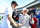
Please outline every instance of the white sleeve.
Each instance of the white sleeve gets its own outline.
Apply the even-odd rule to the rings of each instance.
[[[11,17],[12,16],[12,12],[11,9],[8,8],[7,11],[7,16],[9,13]]]
[[[10,14],[10,10],[6,11],[8,12],[7,15]]]

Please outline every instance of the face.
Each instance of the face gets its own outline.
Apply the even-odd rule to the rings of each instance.
[[[12,4],[12,8],[15,8],[16,6],[16,4]]]
[[[28,12],[26,10],[22,10],[23,15],[26,13]]]
[[[32,13],[29,15],[32,16],[34,14]]]
[[[25,10],[21,11],[24,13],[27,13],[27,11]]]

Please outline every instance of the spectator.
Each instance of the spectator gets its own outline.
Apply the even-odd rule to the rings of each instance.
[[[36,25],[37,21],[35,17],[32,17],[33,13],[30,12],[29,15],[30,15],[32,20],[31,27],[32,28],[36,28]]]
[[[29,22],[31,21],[31,17],[26,13],[28,12],[26,8],[25,7],[22,11],[23,14],[19,17],[19,23],[21,23],[23,25],[18,28],[29,28]]]

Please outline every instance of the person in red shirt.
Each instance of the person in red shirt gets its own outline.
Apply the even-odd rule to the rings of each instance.
[[[33,13],[31,12],[27,13],[31,16],[32,22],[29,24],[31,24],[31,28],[36,28],[37,19],[34,17],[32,17]]]
[[[36,28],[37,19],[35,17],[31,18],[34,20],[34,24],[31,24],[31,28]]]

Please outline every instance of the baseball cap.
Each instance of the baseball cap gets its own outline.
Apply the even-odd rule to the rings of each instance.
[[[11,4],[16,4],[17,7],[18,5],[16,1],[12,1]]]

